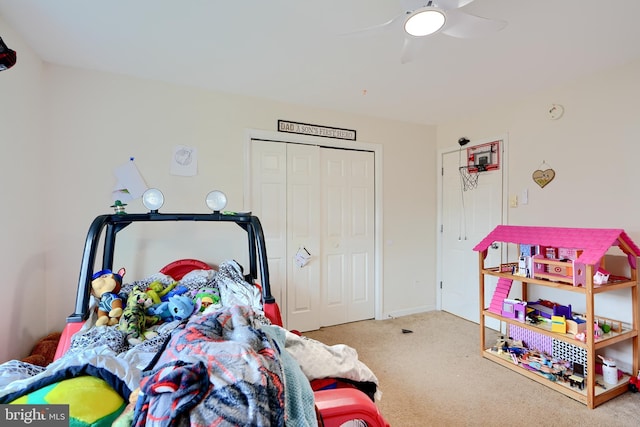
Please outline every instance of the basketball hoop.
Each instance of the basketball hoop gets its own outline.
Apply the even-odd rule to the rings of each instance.
[[[477,188],[478,178],[479,175],[477,167],[472,170],[467,166],[460,166],[459,168],[462,185],[464,191]]]

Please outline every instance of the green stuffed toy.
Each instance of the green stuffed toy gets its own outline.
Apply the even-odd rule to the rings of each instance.
[[[158,304],[162,301],[164,296],[168,294],[177,284],[177,282],[170,284],[165,287],[162,283],[158,281],[154,281],[148,285],[146,292],[152,299],[154,304]]]
[[[222,306],[219,288],[208,287],[204,287],[192,292],[192,296],[195,306],[195,311],[200,314],[210,307],[214,307],[211,309],[220,309]]]
[[[159,316],[155,316],[147,315],[147,309],[152,306],[153,301],[147,292],[140,290],[137,286],[132,289],[127,298],[126,306],[122,314],[119,325],[119,329],[125,333],[127,340],[130,345],[135,345],[140,343],[146,339],[151,337],[151,334],[146,331],[148,327],[160,322],[161,320]]]

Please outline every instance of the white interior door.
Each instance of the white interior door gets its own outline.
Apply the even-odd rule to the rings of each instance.
[[[374,290],[374,253],[375,231],[374,198],[374,153],[324,148],[321,152],[322,212],[322,293],[321,297],[322,311],[321,325],[326,326],[360,320],[373,318],[375,305]]]
[[[466,162],[464,147],[462,153],[458,150],[442,153],[441,224],[441,261],[440,266],[441,308],[445,311],[479,324],[479,291],[478,254],[472,248],[496,226],[502,223],[503,201],[503,177],[504,161],[498,170],[486,171],[479,174],[476,188],[463,190],[459,168],[462,162]],[[501,248],[489,249],[487,265],[496,265],[500,264]],[[486,293],[485,300],[489,302],[496,284],[488,278],[485,284]]]

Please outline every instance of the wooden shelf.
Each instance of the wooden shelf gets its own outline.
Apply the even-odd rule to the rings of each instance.
[[[564,290],[573,292],[587,294],[587,287],[574,286],[569,284],[551,281],[542,279],[530,278],[516,275],[509,273],[500,272],[498,267],[482,268],[482,274],[511,279],[518,282],[535,284]],[[593,294],[612,291],[612,290],[629,288],[637,286],[637,282],[631,279],[625,280],[615,280],[602,285],[593,285]]]
[[[553,381],[538,373],[524,368],[520,365],[516,365],[508,355],[496,353],[489,348],[484,350],[483,357],[541,384],[565,395],[584,404],[588,404],[588,394],[586,386],[583,390],[573,387],[568,383],[559,381]],[[617,384],[613,385],[605,384],[601,375],[596,375],[596,383],[605,385],[606,389],[598,385],[594,385],[594,394],[593,399],[596,406],[622,394],[628,390],[628,382],[630,377],[624,374]]]
[[[570,276],[566,276],[557,274],[549,273],[535,273],[535,278],[547,279],[547,280],[551,281],[555,281],[572,284],[574,279]]]
[[[625,375],[616,385],[604,384],[602,378],[594,372],[597,362],[596,350],[601,352],[613,345],[620,343],[630,344],[632,351],[631,360],[626,360],[632,374],[638,373],[640,351],[638,326],[640,322],[637,263],[640,256],[640,249],[621,229],[599,229],[519,226],[499,225],[474,248],[479,254],[480,341],[482,356],[582,403],[591,409],[627,391],[629,376]],[[501,329],[504,324],[517,326],[526,329],[521,336],[535,335],[552,338],[584,350],[584,359],[571,360],[575,363],[585,363],[585,386],[582,391],[563,381],[553,381],[542,374],[525,368],[514,362],[509,354],[501,354],[491,349],[485,341],[485,322],[487,318],[499,320]],[[529,285],[541,286],[581,294],[585,301],[585,342],[579,341],[573,335],[551,331],[551,322],[534,324],[501,315],[502,303],[515,283],[520,283],[522,299],[526,302]],[[594,295],[617,290],[627,290],[629,297],[620,309],[631,313],[631,321],[626,326],[621,322],[597,316]],[[494,267],[488,267],[484,265],[489,250],[497,242],[517,244],[520,257],[517,267],[526,266],[527,274],[535,277],[526,277],[513,273],[515,266],[510,262]],[[607,283],[600,285],[593,284],[593,278],[600,268],[604,268],[604,258],[612,246],[617,246],[626,256],[628,263],[628,277],[610,275]],[[576,255],[573,261],[562,261],[535,254],[546,254],[551,247]],[[485,302],[485,276],[497,277],[498,281],[490,305]],[[608,320],[617,326],[609,332],[599,337],[594,337],[594,323]],[[520,335],[520,330],[513,330],[514,336]]]
[[[543,322],[535,324],[521,322],[514,319],[504,317],[486,309],[485,308],[482,315],[494,318],[506,323],[524,328],[549,337],[564,341],[581,348],[589,349],[586,343],[576,339],[570,334],[564,334],[551,331],[551,327],[549,322]],[[638,331],[624,327],[621,332],[616,332],[612,331],[603,335],[598,338],[594,338],[594,347],[598,349],[638,336]]]

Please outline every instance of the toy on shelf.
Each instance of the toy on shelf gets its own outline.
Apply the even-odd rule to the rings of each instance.
[[[496,340],[496,344],[490,348],[491,352],[500,355],[504,358],[508,357],[514,364],[529,371],[534,372],[543,377],[553,382],[558,382],[569,383],[572,387],[579,384],[578,378],[585,378],[581,374],[581,370],[575,371],[570,368],[571,362],[550,355],[542,351],[526,347],[522,340],[516,340],[511,338],[507,339],[503,336]],[[575,384],[571,382],[570,376],[577,374],[574,380]]]
[[[617,366],[615,360],[610,358],[607,358],[601,355],[597,355],[602,361],[602,372],[603,378],[605,383],[610,384],[617,384],[619,379]]]
[[[501,314],[503,317],[510,318],[517,320],[524,323],[526,319],[527,309],[527,303],[520,300],[514,299],[510,299],[506,298],[503,302],[502,310]]]
[[[531,312],[536,315],[540,316],[549,320],[551,320],[553,316],[563,316],[567,319],[573,319],[571,305],[566,306],[547,300],[540,299],[536,301],[528,302],[527,305]]]
[[[623,322],[601,316],[594,316],[595,320],[602,329],[605,334],[611,332],[615,332],[619,333],[623,331]]]
[[[570,386],[575,387],[583,391],[585,387],[585,378],[584,365],[574,362],[572,371],[573,373],[569,376]]]
[[[96,326],[109,325],[109,326],[118,324],[123,310],[123,301],[119,294],[121,287],[123,277],[126,269],[122,268],[117,273],[113,273],[111,270],[107,269],[96,272],[92,277],[91,290],[92,295],[99,300],[98,307],[98,317],[96,321]]]
[[[551,319],[551,332],[566,333],[567,331],[567,325],[565,316],[552,316]]]
[[[566,332],[575,336],[586,331],[586,320],[579,317],[574,317],[570,319],[566,319]]]
[[[593,279],[593,283],[596,285],[602,285],[607,283],[609,279],[610,275],[610,273],[606,270],[605,269],[600,267],[596,272],[594,275]]]

